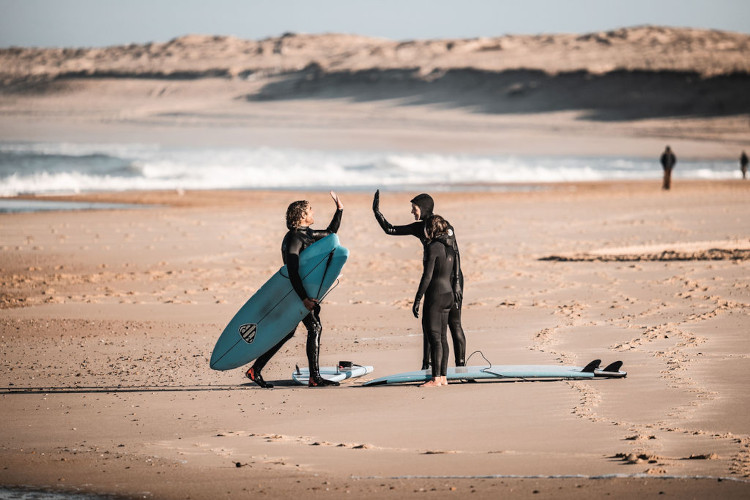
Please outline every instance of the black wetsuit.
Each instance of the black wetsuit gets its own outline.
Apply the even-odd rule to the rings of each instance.
[[[338,231],[342,216],[343,210],[338,209],[326,230],[314,230],[307,226],[300,227],[289,230],[283,240],[281,249],[283,261],[287,268],[292,286],[302,301],[308,297],[299,274],[299,264],[300,254],[313,243],[329,235]],[[319,370],[319,356],[322,327],[320,320],[320,305],[316,306],[302,321],[308,332],[306,350],[311,377],[320,379]],[[267,363],[294,334],[297,326],[273,347],[255,361],[253,368],[259,373]]]
[[[456,263],[456,274],[452,276],[454,291],[458,292],[448,318],[448,325],[451,332],[456,366],[465,366],[466,340],[461,321],[461,314],[464,280],[460,264],[460,256],[453,227],[449,225],[447,240],[454,251]],[[411,201],[420,208],[420,220],[407,225],[395,226],[390,224],[379,210],[379,191],[373,202],[373,211],[377,221],[386,234],[393,235],[409,235],[417,237],[423,245],[426,255],[426,248],[430,241],[425,234],[425,219],[432,215],[433,207],[431,198],[421,195]],[[427,369],[431,358],[430,353],[429,340],[425,337],[423,341],[423,356],[422,369]]]
[[[660,158],[660,162],[663,168],[664,175],[663,180],[663,184],[662,189],[669,190],[671,186],[671,174],[674,167],[676,163],[676,157],[671,149],[667,148],[663,153]]]
[[[428,339],[431,349],[432,377],[446,376],[449,353],[447,338],[447,329],[449,315],[454,303],[453,281],[452,277],[456,271],[457,260],[452,244],[447,236],[443,235],[431,241],[425,248],[423,272],[419,287],[415,297],[415,310],[424,295],[424,305],[422,315],[422,325],[424,337]]]

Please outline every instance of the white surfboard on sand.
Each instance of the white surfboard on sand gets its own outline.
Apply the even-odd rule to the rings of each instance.
[[[352,364],[351,366],[343,367],[320,367],[320,373],[322,378],[331,381],[339,382],[346,379],[359,377],[372,372],[374,370],[373,366],[363,366]],[[292,379],[298,384],[307,386],[310,376],[308,367],[302,368],[297,367],[292,375]]]

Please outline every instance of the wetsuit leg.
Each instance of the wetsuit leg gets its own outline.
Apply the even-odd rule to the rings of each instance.
[[[427,302],[425,299],[423,314],[422,312],[423,347],[422,371],[430,368],[431,362],[431,349],[430,328]]]
[[[448,320],[448,324],[451,334],[454,352],[455,362],[456,366],[465,366],[466,346],[466,340],[461,321],[461,313],[462,301],[454,303],[450,310]]]
[[[449,349],[447,339],[447,326],[450,309],[453,300],[452,293],[445,293],[433,298],[427,295],[425,299],[425,309],[424,313],[426,320],[423,324],[423,329],[426,325],[425,333],[429,334],[432,365],[432,377],[446,376],[449,353]]]
[[[296,326],[295,329],[288,334],[268,351],[255,360],[254,367],[256,372],[260,372],[264,368],[267,363],[281,348],[288,340],[292,338],[296,330]]]
[[[268,362],[281,348],[287,341],[293,337],[296,330],[296,325],[295,328],[280,341],[269,350],[258,358],[256,360],[252,367],[246,372],[246,376],[249,378],[262,388],[273,388],[272,384],[265,382],[261,374],[262,370]]]
[[[319,357],[320,349],[320,342],[322,331],[322,325],[320,319],[320,306],[316,306],[303,320],[303,323],[307,329],[308,333],[306,347],[306,352],[309,364],[310,378],[309,385],[314,386],[339,385],[339,383],[325,380],[320,375]]]
[[[665,168],[664,170],[663,185],[662,189],[667,190],[669,190],[671,186],[671,173],[672,169],[670,168]]]
[[[448,344],[447,336],[449,315],[453,300],[452,293],[448,294],[447,301],[443,303],[443,308],[440,317],[440,340],[442,348],[442,354],[440,371],[440,375],[444,377],[447,375],[447,370],[450,350]]]

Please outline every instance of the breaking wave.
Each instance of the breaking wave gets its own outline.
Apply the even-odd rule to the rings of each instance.
[[[543,157],[336,151],[262,148],[187,148],[173,149],[141,144],[88,145],[64,143],[0,143],[0,195],[73,193],[99,191],[197,189],[328,189],[349,190],[430,188],[439,190],[464,189],[468,186],[478,186],[581,181],[659,179],[662,171],[656,158],[570,157]],[[724,160],[679,161],[674,173],[676,179],[730,179],[741,177],[736,162]]]

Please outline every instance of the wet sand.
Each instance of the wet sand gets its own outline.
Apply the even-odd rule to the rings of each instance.
[[[434,193],[437,208],[457,229],[466,281],[463,321],[470,353],[478,350],[494,364],[584,364],[593,359],[624,361],[625,379],[580,381],[496,381],[424,390],[413,385],[361,388],[362,380],[418,368],[422,333],[409,308],[421,270],[421,247],[415,239],[384,236],[371,214],[371,193],[341,193],[346,208],[339,238],[352,253],[340,283],[323,305],[323,366],[346,360],[375,366],[375,372],[334,389],[310,389],[291,384],[293,366],[306,364],[303,330],[272,360],[264,374],[278,386],[266,391],[246,382],[242,370],[212,372],[207,364],[216,338],[239,306],[279,267],[284,208],[294,199],[309,198],[315,206],[318,226],[325,226],[334,208],[326,193],[258,192],[115,193],[73,197],[78,200],[161,204],[153,209],[0,215],[2,300],[0,382],[4,427],[0,437],[0,484],[167,499],[233,497],[264,493],[267,497],[360,495],[369,498],[401,498],[418,492],[436,498],[456,496],[546,498],[655,496],[745,498],[750,490],[750,441],[747,414],[749,277],[747,255],[750,182],[681,182],[665,193],[656,182],[562,184],[528,192]],[[411,193],[382,193],[381,209],[392,223],[408,223]],[[698,257],[715,248],[735,250],[713,261]],[[610,256],[606,259],[562,259],[578,255]],[[476,353],[469,364],[484,363]]]

